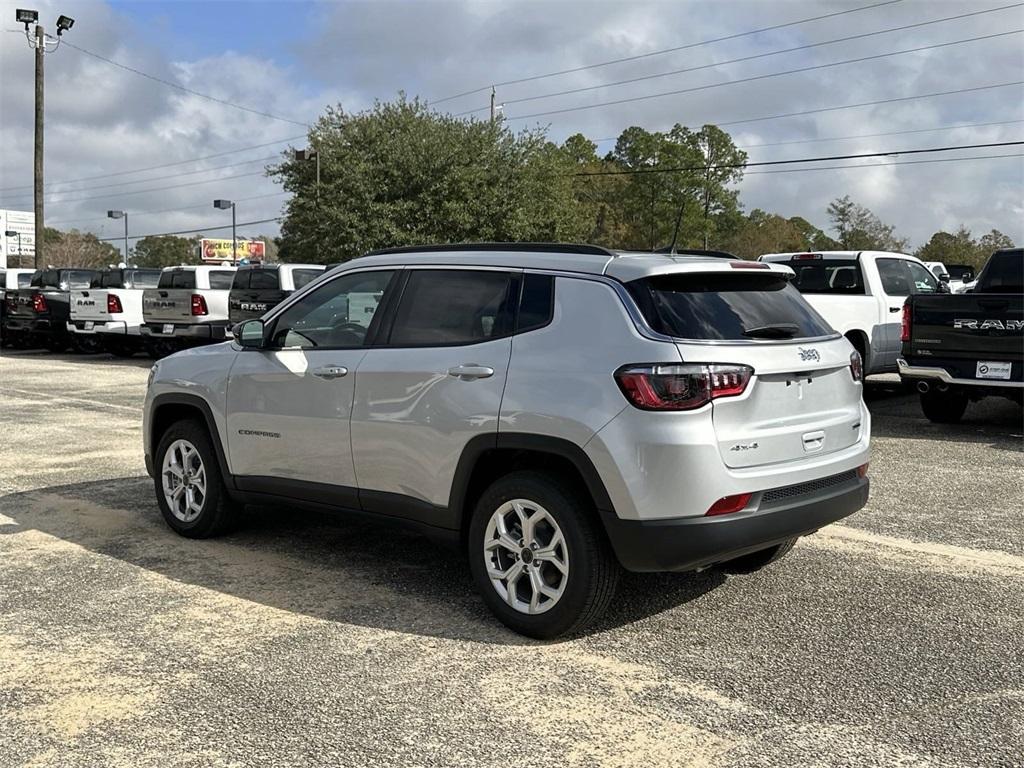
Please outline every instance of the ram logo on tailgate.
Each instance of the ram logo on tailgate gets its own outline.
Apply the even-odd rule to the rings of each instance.
[[[1024,320],[1012,320],[986,319],[982,320],[974,319],[953,319],[953,328],[958,329],[983,330],[993,329],[1004,330],[1020,330],[1024,329]]]

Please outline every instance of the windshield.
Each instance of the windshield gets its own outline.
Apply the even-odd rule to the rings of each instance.
[[[808,338],[829,335],[833,330],[782,275],[766,271],[760,274],[707,273],[688,273],[650,277],[628,283],[627,287],[648,323],[655,331],[681,339],[722,340],[740,340],[776,338]]]

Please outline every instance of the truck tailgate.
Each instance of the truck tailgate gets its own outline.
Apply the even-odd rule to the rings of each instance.
[[[107,309],[107,291],[99,289],[72,291],[70,297],[70,316],[72,320],[99,322],[106,322],[111,319]]]
[[[189,322],[193,320],[191,309],[192,295],[197,292],[191,289],[146,289],[143,293],[143,311],[145,323],[178,323]]]

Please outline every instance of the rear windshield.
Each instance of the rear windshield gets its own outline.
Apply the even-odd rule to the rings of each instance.
[[[250,271],[249,288],[258,290],[275,289],[279,288],[279,274],[277,269],[259,269]]]
[[[96,272],[80,270],[74,270],[66,273],[65,277],[70,289],[86,289],[90,288],[93,281],[96,276]]]
[[[123,287],[123,273],[119,270],[113,271],[106,271],[93,278],[90,288],[119,288]]]
[[[138,270],[130,273],[131,283],[135,289],[156,288],[161,274],[159,270]]]
[[[1017,293],[1024,292],[1024,249],[1012,250],[997,252],[991,256],[979,278],[977,292],[1003,293]]]
[[[231,288],[235,273],[235,271],[216,270],[209,272],[210,288],[217,290],[226,290]]]
[[[158,283],[158,288],[184,288],[191,289],[196,287],[195,272],[190,270],[184,270],[180,271],[165,271],[161,273]]]
[[[809,294],[865,294],[864,281],[859,261],[854,259],[846,260],[805,260],[795,259],[784,263],[794,270],[795,276],[793,284],[799,292]]]
[[[295,290],[303,287],[324,273],[324,270],[308,269],[296,269],[292,271],[292,274]]]
[[[768,272],[759,274],[697,273],[655,276],[631,282],[626,285],[648,323],[655,331],[681,339],[720,340],[739,340],[805,338],[829,335],[834,332],[783,276]]]

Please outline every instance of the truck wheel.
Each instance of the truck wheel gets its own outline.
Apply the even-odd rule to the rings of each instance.
[[[105,350],[116,357],[129,358],[133,356],[137,350],[137,346],[122,339],[109,339],[104,342]]]
[[[943,392],[933,388],[920,395],[922,411],[929,420],[935,423],[951,424],[959,422],[964,415],[968,402],[968,395],[961,390],[951,388]]]
[[[51,335],[43,338],[41,346],[43,346],[52,353],[59,353],[64,351],[68,346],[67,340],[62,337]]]
[[[152,342],[146,342],[146,351],[149,356],[154,359],[160,359],[168,356],[180,350],[179,345],[172,341],[163,340]]]
[[[504,624],[518,633],[544,640],[579,632],[603,614],[614,595],[620,568],[598,523],[591,500],[558,478],[535,471],[518,471],[498,479],[484,493],[475,507],[469,530],[468,547],[472,575],[485,603]]]
[[[72,337],[71,346],[74,351],[81,354],[94,354],[99,353],[102,349],[101,341],[94,336],[85,336],[79,337]]]
[[[155,454],[155,489],[159,507],[167,524],[180,535],[190,538],[206,538],[216,536],[229,530],[236,521],[239,506],[230,499],[225,488],[217,459],[205,426],[196,420],[186,419],[174,423],[162,435]]]
[[[797,542],[797,538],[792,538],[781,543],[725,562],[719,565],[720,570],[733,574],[749,574],[757,571],[785,556]]]

